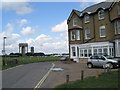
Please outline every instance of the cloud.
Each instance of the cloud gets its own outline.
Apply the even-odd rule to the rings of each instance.
[[[19,34],[15,33],[13,33],[14,29],[13,25],[10,23],[9,22],[6,26],[6,30],[3,31],[5,32],[1,32],[0,35],[0,53],[2,49],[3,51],[3,37],[7,36],[5,37],[7,37],[6,40],[5,46],[6,48],[6,53],[9,53],[13,51],[17,51],[15,49],[17,48],[16,43],[16,42],[20,36]],[[1,52],[0,54],[2,54]]]
[[[9,23],[6,25],[7,31],[7,33],[11,33],[14,29],[13,24]]]
[[[58,41],[58,37],[52,37],[48,35],[42,34],[40,34],[40,35],[33,39],[32,38],[24,40],[19,40],[18,39],[17,44],[20,43],[28,43],[29,49],[30,52],[30,48],[32,45],[35,49],[35,52],[39,52],[50,53],[65,53],[63,52],[67,53],[66,52],[68,53],[68,45],[67,41],[61,40]]]
[[[89,4],[89,2],[83,2],[80,4],[80,8],[85,9]]]
[[[17,22],[21,25],[20,26],[27,24],[29,21],[26,19],[22,19]]]
[[[21,3],[17,2],[3,2],[2,4],[2,8],[7,11],[13,10],[14,11],[18,14],[22,15],[27,14],[32,12],[33,10],[30,6],[28,2],[19,2]]]
[[[53,27],[52,28],[52,32],[66,32],[68,30],[67,21],[67,20],[63,21],[62,23],[58,24]]]
[[[21,33],[24,35],[31,35],[35,34],[35,29],[31,27],[26,27],[25,29],[23,26]]]

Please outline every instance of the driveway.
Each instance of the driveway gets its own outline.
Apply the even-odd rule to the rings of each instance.
[[[84,78],[91,76],[95,76],[97,71],[100,75],[101,72],[104,72],[104,69],[100,68],[96,68],[90,69],[87,68],[86,63],[82,63],[78,62],[80,63],[65,64],[61,62],[55,62],[55,67],[59,67],[64,69],[64,71],[52,71],[46,80],[43,84],[41,88],[53,88],[58,85],[65,83],[66,83],[66,75],[69,75],[70,77],[70,81],[80,80],[81,78],[81,70],[84,70]]]

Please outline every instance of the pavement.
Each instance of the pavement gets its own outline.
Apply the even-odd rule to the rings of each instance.
[[[86,63],[79,63],[81,62],[77,63],[65,64],[63,62],[57,61],[56,62],[44,62],[28,64],[21,66],[19,66],[15,68],[3,71],[3,76],[2,81],[3,81],[2,85],[3,83],[3,88],[33,88],[37,87],[42,88],[52,88],[56,87],[56,86],[61,84],[66,83],[66,75],[69,75],[70,77],[70,81],[80,80],[81,78],[81,70],[84,70],[84,78],[91,76],[95,76],[97,72],[98,73],[100,74],[100,73],[104,72],[104,69],[98,68],[88,69],[86,65]],[[58,68],[62,68],[65,70],[61,71],[50,71],[50,68],[53,67],[52,63],[54,63],[54,67]]]

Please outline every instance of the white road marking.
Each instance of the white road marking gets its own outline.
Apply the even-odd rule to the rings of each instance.
[[[48,76],[50,74],[51,70],[49,70],[38,83],[33,90],[37,90],[36,89],[41,87],[41,86],[44,82]],[[56,64],[52,63],[52,67],[51,67],[52,69],[55,65]]]

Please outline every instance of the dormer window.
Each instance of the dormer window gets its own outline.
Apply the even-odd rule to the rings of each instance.
[[[84,22],[86,23],[90,22],[90,18],[89,15],[85,15],[84,18]]]
[[[99,20],[104,19],[104,10],[100,10],[98,13]]]
[[[73,26],[77,26],[77,18],[73,18]]]

